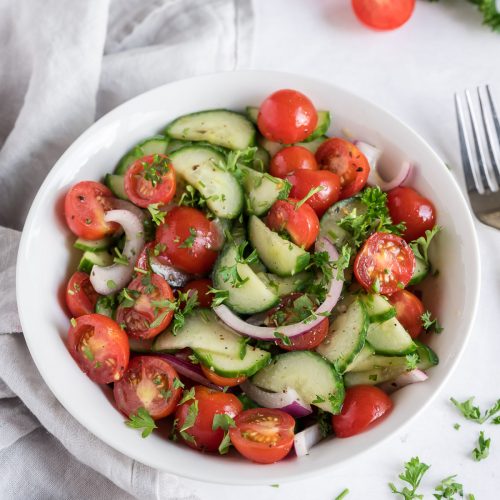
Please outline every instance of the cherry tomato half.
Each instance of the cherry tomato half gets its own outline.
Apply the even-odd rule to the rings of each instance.
[[[141,339],[146,339],[154,337],[164,330],[170,323],[173,316],[174,312],[168,304],[174,300],[174,296],[169,284],[160,276],[156,274],[141,275],[130,283],[126,290],[131,300],[128,299],[121,302],[117,309],[116,316],[117,322],[124,325],[125,330],[130,336]]]
[[[432,202],[413,189],[408,187],[397,187],[387,193],[387,204],[392,221],[396,224],[404,221],[406,229],[403,235],[404,239],[409,242],[425,235],[425,231],[431,229],[435,226],[436,216],[435,208]]]
[[[391,30],[399,27],[406,23],[411,16],[415,6],[415,0],[399,0],[395,1],[367,0],[352,0],[352,5],[355,13],[361,22],[372,28],[379,30]]]
[[[396,308],[396,318],[408,332],[412,338],[417,338],[423,329],[421,317],[425,312],[425,308],[420,299],[410,292],[406,290],[399,290],[388,297],[389,302]]]
[[[357,281],[368,291],[375,291],[385,295],[389,295],[406,286],[412,277],[416,262],[413,252],[407,243],[400,237],[392,234],[378,232],[373,234],[367,239],[355,258],[354,271]]]
[[[154,252],[155,246],[155,242],[148,242],[144,247],[137,258],[136,262],[135,267],[144,271],[148,272],[150,271],[149,256]]]
[[[68,192],[65,198],[64,209],[65,219],[70,230],[76,235],[81,238],[89,240],[97,240],[114,233],[120,226],[114,222],[109,223],[104,221],[105,212],[112,209],[112,192],[105,186],[99,182],[89,181],[83,181],[74,185]]]
[[[212,303],[213,298],[213,294],[210,293],[209,290],[212,286],[212,280],[208,279],[203,279],[193,280],[187,283],[181,290],[184,293],[188,292],[190,293],[197,292],[198,307],[206,308],[210,308]]]
[[[257,122],[259,130],[267,139],[285,144],[290,144],[303,141],[313,132],[316,127],[318,119],[317,112],[310,99],[303,94],[295,90],[283,89],[275,92],[266,98],[260,107]]]
[[[286,231],[293,242],[307,250],[313,245],[319,233],[319,219],[311,206],[305,203],[297,207],[299,200],[291,199],[287,200],[278,200],[274,203],[264,221],[271,230],[278,232]]]
[[[178,407],[175,415],[176,419],[176,429],[181,439],[190,447],[203,451],[216,452],[224,437],[224,430],[220,428],[213,430],[213,423],[215,414],[226,414],[233,418],[237,416],[242,410],[242,405],[238,398],[232,394],[213,390],[203,386],[195,386],[194,399],[190,399]],[[193,424],[187,427],[185,426],[187,417],[191,414],[196,416]],[[197,405],[197,412],[196,409],[190,409],[193,405]]]
[[[291,416],[281,410],[262,408],[256,408],[242,411],[235,420],[236,426],[229,429],[231,441],[235,447],[244,457],[257,463],[268,464],[276,462],[284,458],[289,452],[293,444],[295,421]]]
[[[214,384],[223,387],[233,387],[238,385],[245,381],[248,378],[245,376],[235,377],[231,378],[218,375],[213,371],[209,368],[202,365],[201,366],[203,373],[208,380]]]
[[[273,177],[284,178],[289,174],[298,170],[318,170],[318,166],[314,154],[306,148],[301,146],[290,146],[282,149],[275,154],[270,163],[269,172]]]
[[[328,170],[336,174],[340,177],[341,190],[339,199],[345,199],[351,197],[360,191],[366,184],[370,170],[369,164],[363,153],[353,144],[348,141],[341,138],[331,138],[322,143],[316,152],[316,159],[321,169]]]
[[[152,418],[156,420],[167,416],[174,412],[183,390],[179,387],[174,389],[174,379],[178,377],[174,368],[164,359],[154,356],[137,356],[132,358],[126,371],[121,380],[114,384],[113,393],[118,408],[126,415],[136,414],[139,408],[145,408]]]
[[[142,157],[134,162],[127,171],[125,175],[124,187],[127,195],[130,200],[139,207],[146,208],[151,204],[159,203],[166,204],[174,197],[176,188],[175,172],[167,156],[159,154]]]
[[[164,244],[166,249],[161,253],[169,258],[173,265],[184,272],[195,274],[205,274],[210,271],[217,257],[221,242],[221,235],[216,225],[212,222],[200,211],[191,207],[179,206],[169,211],[165,218],[165,223],[158,227],[156,233],[156,242]]]
[[[319,170],[315,171],[307,170],[298,170],[287,176],[287,180],[293,185],[289,196],[300,200],[304,198],[310,193],[311,189],[317,188],[321,188],[321,190],[309,197],[306,202],[311,206],[320,218],[332,204],[338,201],[340,193],[340,179],[338,175],[332,172],[325,170]]]
[[[346,393],[341,412],[340,414],[332,416],[332,424],[335,435],[340,438],[349,437],[360,433],[371,427],[373,423],[389,412],[393,406],[392,400],[380,389],[374,386],[366,385],[358,385],[346,389]]]
[[[129,359],[129,345],[127,336],[117,323],[107,316],[96,314],[87,314],[74,319],[68,333],[68,350],[81,369],[85,373],[95,382],[99,384],[106,384],[120,380],[128,365]]]
[[[87,314],[93,313],[99,294],[94,289],[90,281],[90,276],[83,272],[77,271],[72,276],[67,284],[66,295],[66,303],[71,314],[74,318]]]

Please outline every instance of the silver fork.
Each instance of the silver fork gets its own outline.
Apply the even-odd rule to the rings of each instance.
[[[480,221],[500,230],[500,125],[489,84],[482,88],[478,87],[477,91],[481,120],[480,122],[477,117],[477,113],[469,90],[465,90],[465,99],[468,112],[468,122],[466,121],[461,98],[459,93],[455,93],[455,103],[463,168],[468,195],[474,213]],[[485,152],[485,143],[487,148],[489,161]]]

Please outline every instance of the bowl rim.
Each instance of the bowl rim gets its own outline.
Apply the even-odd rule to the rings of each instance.
[[[426,408],[434,401],[454,372],[469,342],[478,307],[481,276],[481,266],[478,240],[471,212],[463,192],[458,183],[439,156],[421,135],[391,112],[386,110],[373,102],[327,80],[289,72],[261,70],[236,70],[216,72],[174,81],[154,88],[129,99],[102,116],[77,137],[54,164],[41,185],[33,201],[24,225],[17,254],[16,273],[16,299],[21,325],[27,324],[26,317],[28,313],[23,306],[24,292],[22,262],[28,256],[27,251],[29,236],[33,228],[33,221],[36,212],[43,199],[44,193],[52,178],[57,175],[66,158],[71,156],[76,148],[90,136],[104,123],[117,117],[131,104],[159,91],[167,91],[169,87],[184,83],[221,78],[230,78],[234,74],[250,74],[264,79],[272,76],[281,78],[285,81],[296,79],[331,87],[337,92],[352,96],[362,104],[391,119],[397,127],[404,129],[407,133],[413,135],[423,149],[435,159],[446,173],[450,182],[455,184],[457,194],[466,208],[466,224],[470,230],[468,243],[473,256],[473,261],[468,263],[471,267],[471,274],[474,278],[473,287],[473,303],[469,305],[470,315],[468,323],[463,331],[463,341],[449,367],[431,395],[423,402],[422,406],[405,421],[374,442],[343,460],[341,464],[335,463],[308,471],[298,468],[293,475],[277,473],[276,480],[282,483],[307,479],[348,464],[362,454],[379,446],[397,433],[401,433]],[[111,433],[106,433],[104,429],[94,426],[89,427],[84,418],[74,411],[70,411],[72,404],[63,398],[57,384],[53,384],[45,366],[37,356],[32,335],[23,333],[31,356],[44,381],[58,401],[79,424],[112,448],[141,463],[185,478],[218,484],[246,485],[267,484],[267,480],[261,483],[256,482],[254,478],[248,479],[230,476],[222,480],[205,474],[202,480],[195,472],[158,468],[157,462],[137,458],[130,450],[110,438]]]

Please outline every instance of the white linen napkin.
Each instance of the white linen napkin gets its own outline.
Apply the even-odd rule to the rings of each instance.
[[[181,78],[214,71],[235,69],[249,65],[253,19],[251,0],[85,0],[63,1],[0,0],[0,227],[0,267],[0,471],[0,496],[3,500],[23,498],[79,499],[86,498],[196,499],[174,476],[149,468],[113,450],[84,429],[57,401],[39,375],[24,342],[15,301],[15,263],[21,228],[34,195],[51,167],[68,146],[98,117],[129,98],[156,86]]]

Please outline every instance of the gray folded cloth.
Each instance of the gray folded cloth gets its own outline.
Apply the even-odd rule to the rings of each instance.
[[[50,169],[67,147],[98,117],[122,102],[153,87],[181,78],[214,71],[235,69],[249,65],[253,17],[250,0],[96,0],[47,0],[40,2],[25,0],[0,0],[0,227],[0,255],[0,471],[0,498],[29,500],[33,498],[76,499],[88,498],[195,499],[178,478],[143,465],[112,449],[87,431],[58,402],[40,377],[24,342],[15,302],[15,266],[21,228],[34,195]]]

